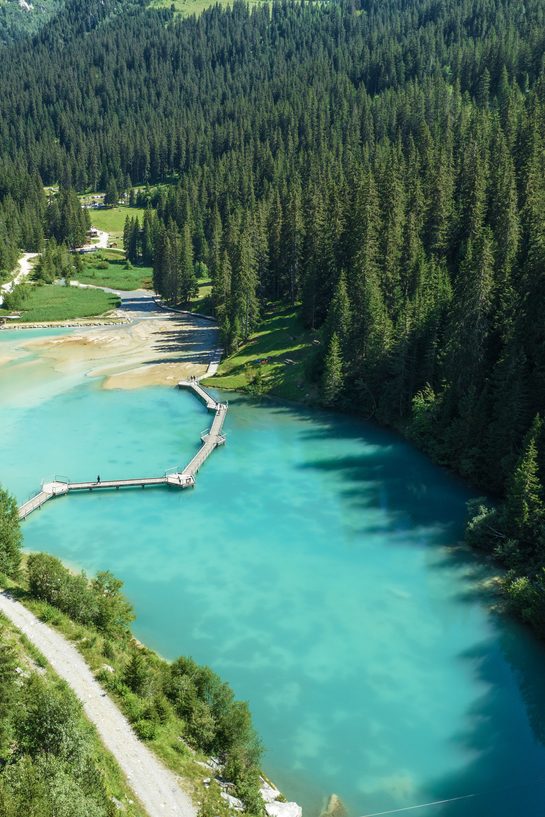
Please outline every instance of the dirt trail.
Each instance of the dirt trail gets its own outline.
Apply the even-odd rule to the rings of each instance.
[[[13,288],[21,282],[30,272],[32,268],[31,263],[33,258],[37,257],[38,253],[24,253],[22,257],[19,259],[18,264],[19,269],[16,275],[8,282],[3,284],[0,288],[0,306],[3,302],[4,295],[12,292]]]
[[[66,681],[82,703],[87,717],[96,727],[105,746],[113,755],[125,774],[135,794],[151,817],[196,817],[197,810],[186,793],[181,788],[178,778],[161,764],[154,755],[136,736],[128,722],[95,679],[85,661],[76,649],[63,637],[38,620],[31,612],[4,592],[0,592],[0,611],[18,627],[46,658],[58,675]]]

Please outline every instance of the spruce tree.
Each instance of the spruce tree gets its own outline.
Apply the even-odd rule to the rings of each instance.
[[[535,540],[543,523],[545,510],[544,503],[543,486],[540,480],[538,458],[538,447],[542,431],[542,420],[537,414],[524,440],[523,448],[509,484],[506,497],[505,516],[507,529],[517,538],[524,542],[526,548],[536,546]]]
[[[340,403],[344,379],[343,370],[343,364],[340,341],[338,335],[334,332],[330,340],[325,358],[321,390],[322,400],[325,405],[330,406]]]

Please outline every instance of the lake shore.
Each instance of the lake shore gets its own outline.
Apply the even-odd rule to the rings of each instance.
[[[182,379],[205,374],[212,355],[219,343],[219,333],[214,324],[195,315],[167,311],[156,304],[152,292],[142,291],[120,293],[121,305],[110,320],[92,319],[8,327],[20,330],[24,328],[77,328],[77,332],[48,338],[30,339],[18,345],[49,360],[56,369],[66,371],[81,368],[89,377],[103,377],[102,389],[133,389],[158,385],[174,385]]]

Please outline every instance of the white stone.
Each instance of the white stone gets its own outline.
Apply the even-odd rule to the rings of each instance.
[[[241,800],[230,794],[224,791],[221,791],[220,794],[223,799],[228,803],[230,807],[237,811],[244,811],[244,806]]]
[[[270,784],[266,781],[263,781],[260,790],[261,796],[265,803],[271,803],[277,800],[281,795],[280,791],[275,787]]]
[[[296,802],[285,802],[274,801],[274,802],[265,804],[265,809],[268,817],[302,817],[302,808]]]

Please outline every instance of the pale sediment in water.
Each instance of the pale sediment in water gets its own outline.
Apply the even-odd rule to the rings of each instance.
[[[207,369],[211,351],[218,345],[218,330],[208,322],[177,315],[159,313],[153,316],[122,325],[84,328],[73,333],[41,338],[23,339],[17,338],[17,347],[37,354],[43,359],[50,362],[55,370],[62,372],[80,370],[90,377],[103,377],[102,389],[132,389],[156,385],[172,385],[184,378],[203,375]],[[5,356],[4,362],[11,360],[11,356]]]

